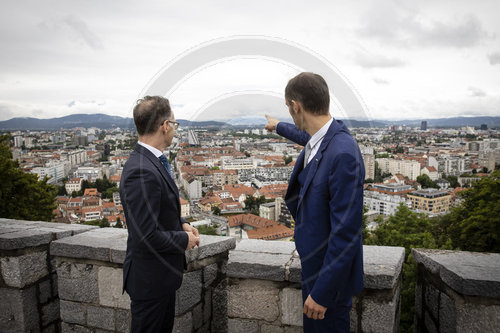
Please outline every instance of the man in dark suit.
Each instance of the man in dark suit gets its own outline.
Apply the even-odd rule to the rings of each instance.
[[[159,96],[147,96],[138,101],[133,111],[134,120],[139,138],[138,143],[124,167],[120,183],[120,195],[125,214],[128,231],[127,249],[123,267],[123,287],[131,297],[132,332],[172,332],[175,310],[175,293],[182,283],[183,271],[186,267],[185,250],[199,245],[199,236],[197,230],[180,217],[180,202],[178,189],[174,181],[169,163],[163,152],[171,143],[178,125],[167,99]]]
[[[358,146],[343,123],[332,118],[329,112],[329,91],[325,80],[319,75],[311,73],[302,73],[290,80],[285,90],[285,100],[295,125],[282,122],[268,116],[268,123],[265,129],[272,130],[296,143],[305,147],[297,159],[290,181],[285,201],[295,221],[295,244],[301,260],[303,302],[303,318],[304,332],[349,332],[350,324],[349,312],[352,305],[352,296],[360,292],[363,288],[362,225],[364,168],[362,157]]]

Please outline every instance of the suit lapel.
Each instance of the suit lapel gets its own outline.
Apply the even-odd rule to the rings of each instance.
[[[308,172],[306,180],[299,194],[299,200],[297,206],[297,211],[298,211],[306,192],[312,181],[317,171],[318,167],[323,155],[323,152],[329,144],[335,135],[341,130],[341,127],[334,118],[329,128],[322,141],[318,151],[311,161],[310,169]]]
[[[178,189],[173,180],[167,172],[165,168],[158,158],[157,158],[147,149],[138,144],[137,143],[135,150],[140,154],[148,158],[153,164],[158,169],[168,185],[177,197],[178,201],[178,206],[180,205],[178,197],[179,197]],[[179,207],[178,208],[180,212],[180,207]]]

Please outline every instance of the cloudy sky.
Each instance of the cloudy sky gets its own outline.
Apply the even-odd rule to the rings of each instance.
[[[0,120],[21,117],[47,118],[79,113],[103,113],[128,117],[135,102],[167,65],[174,63],[193,50],[212,41],[237,36],[266,36],[296,45],[327,60],[349,83],[366,104],[366,112],[355,115],[332,104],[331,113],[339,117],[382,119],[419,119],[458,116],[500,115],[500,3],[496,0],[472,1],[278,1],[26,1],[3,1],[0,16]],[[308,68],[297,68],[296,64],[263,56],[235,57],[207,64],[189,74],[168,94],[178,119],[223,119],[245,116],[261,116],[265,113],[284,118],[287,111],[282,101],[284,88],[289,78]]]

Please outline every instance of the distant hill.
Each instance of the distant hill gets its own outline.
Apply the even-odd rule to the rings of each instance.
[[[416,126],[420,126],[422,120],[427,121],[427,127],[455,127],[470,126],[474,126],[478,127],[483,124],[487,124],[489,128],[496,127],[500,127],[500,117],[482,116],[477,117],[464,117],[442,118],[431,119],[409,120],[389,121],[381,120],[380,122],[390,125],[399,125]]]
[[[132,118],[113,116],[102,114],[76,114],[63,117],[47,119],[29,118],[14,118],[4,121],[0,121],[0,130],[56,130],[62,128],[66,128],[84,127],[82,128],[96,127],[101,129],[118,128],[134,128],[135,126]],[[426,120],[429,127],[451,127],[474,126],[478,127],[482,124],[487,124],[489,128],[500,127],[500,117],[482,117],[461,117],[430,119],[393,121],[385,120],[362,121],[351,119],[342,119],[348,127],[384,127],[388,125],[397,125],[420,126],[422,120]],[[178,120],[183,127],[224,127],[228,126],[243,127],[262,127],[267,123],[264,117],[247,116],[238,118],[231,119],[226,122],[222,121],[192,121],[180,119]],[[291,121],[291,119],[282,119],[286,121]]]

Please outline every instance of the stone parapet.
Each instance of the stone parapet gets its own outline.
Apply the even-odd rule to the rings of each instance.
[[[123,263],[126,251],[127,231],[122,229],[104,228],[95,230],[69,238],[56,241],[51,244],[51,251],[57,258],[57,270],[59,278],[59,293],[61,301],[60,309],[63,332],[77,331],[130,332],[130,299],[127,293],[122,294],[123,278]],[[229,250],[235,247],[235,238],[201,235],[201,246],[186,252],[188,268],[184,274],[183,282],[177,293],[175,311],[175,321],[174,332],[193,332],[222,331],[227,330],[227,294],[225,273]]]
[[[300,270],[300,261],[293,242],[288,242],[253,240],[242,240],[230,254],[227,270],[228,280],[228,332],[302,332],[302,300]],[[400,247],[364,246],[364,271],[365,289],[353,299],[353,306],[351,312],[351,332],[397,332],[399,325],[401,274],[405,251]]]
[[[481,253],[458,251],[419,249],[412,249],[412,256],[418,264],[418,274],[415,301],[416,318],[415,324],[417,331],[438,332],[500,332],[500,253]]]
[[[17,332],[31,331],[35,332],[46,331],[59,331],[60,323],[59,302],[55,258],[50,249],[51,242],[58,239],[62,239],[97,228],[91,226],[64,224],[33,221],[23,221],[8,219],[0,219],[0,331]]]

